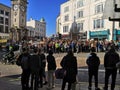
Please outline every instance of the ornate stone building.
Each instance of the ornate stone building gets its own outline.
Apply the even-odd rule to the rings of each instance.
[[[29,19],[31,20],[27,21],[28,37],[32,39],[33,38],[38,38],[38,39],[46,37],[46,22],[44,18],[41,18],[39,22],[39,20],[35,20],[31,18]]]
[[[27,6],[28,3],[27,0],[11,0],[11,5],[12,3],[11,8],[11,39],[14,41],[21,41],[22,39],[26,40],[27,39],[27,35],[26,20]]]

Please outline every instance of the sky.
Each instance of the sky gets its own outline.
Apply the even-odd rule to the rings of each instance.
[[[30,20],[31,17],[36,20],[40,20],[43,16],[46,22],[46,34],[47,36],[51,36],[51,35],[56,33],[56,19],[60,12],[60,5],[65,2],[69,0],[28,0],[27,16],[27,21]],[[11,0],[0,0],[0,3],[4,4],[11,7]]]

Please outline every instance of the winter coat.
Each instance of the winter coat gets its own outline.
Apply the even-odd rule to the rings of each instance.
[[[41,68],[41,60],[39,55],[35,54],[31,55],[29,63],[30,67],[31,73],[35,74],[39,73],[39,72]]]
[[[51,70],[56,70],[56,63],[55,59],[53,55],[48,55],[47,58],[48,67],[47,65],[48,71]]]
[[[105,55],[104,58],[104,67],[107,69],[116,69],[116,63],[120,62],[119,61],[119,54],[117,52],[109,50]]]
[[[93,71],[98,70],[100,64],[100,60],[98,56],[97,57],[96,53],[90,53],[89,57],[87,58],[86,62],[88,66],[88,69]]]
[[[64,78],[65,78],[67,82],[73,83],[76,82],[76,76],[78,71],[77,70],[77,60],[75,56],[67,55],[65,56],[64,56],[60,64],[61,64],[61,65],[64,70],[66,70],[66,74]]]

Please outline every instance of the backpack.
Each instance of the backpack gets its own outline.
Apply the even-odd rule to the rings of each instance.
[[[29,67],[28,60],[28,56],[23,55],[21,59],[21,65],[22,69],[28,69]]]

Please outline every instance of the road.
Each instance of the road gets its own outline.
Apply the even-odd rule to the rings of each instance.
[[[5,89],[10,87],[13,88],[9,90],[15,90],[15,88],[11,86],[14,85],[18,85],[16,86],[20,87],[20,80],[21,68],[16,65],[6,65],[0,64],[0,85],[3,85],[3,89],[4,88],[6,88],[1,90],[7,90],[9,89]],[[76,58],[77,56],[78,68],[78,81],[82,83],[82,86],[87,87],[86,85],[88,85],[88,72],[87,67],[85,61],[86,63],[86,59],[89,53],[78,53],[80,54],[75,54]],[[103,86],[104,82],[104,72],[103,61],[104,53],[98,53],[99,58],[100,56],[101,64],[99,68],[99,77],[98,75],[99,80],[99,84],[103,84],[100,86]],[[57,67],[61,67],[60,66],[59,64],[62,59],[65,54],[66,56],[66,53],[62,54],[54,54],[55,58],[56,58],[57,66]],[[117,81],[116,84],[119,88],[120,86],[120,76],[118,73],[117,77]],[[61,80],[56,80],[56,83],[59,87],[61,84]],[[8,86],[6,87],[4,87],[5,85],[3,84],[8,84]],[[115,89],[118,90],[120,89]],[[44,90],[43,88],[42,90]],[[56,90],[58,90],[57,88]]]

